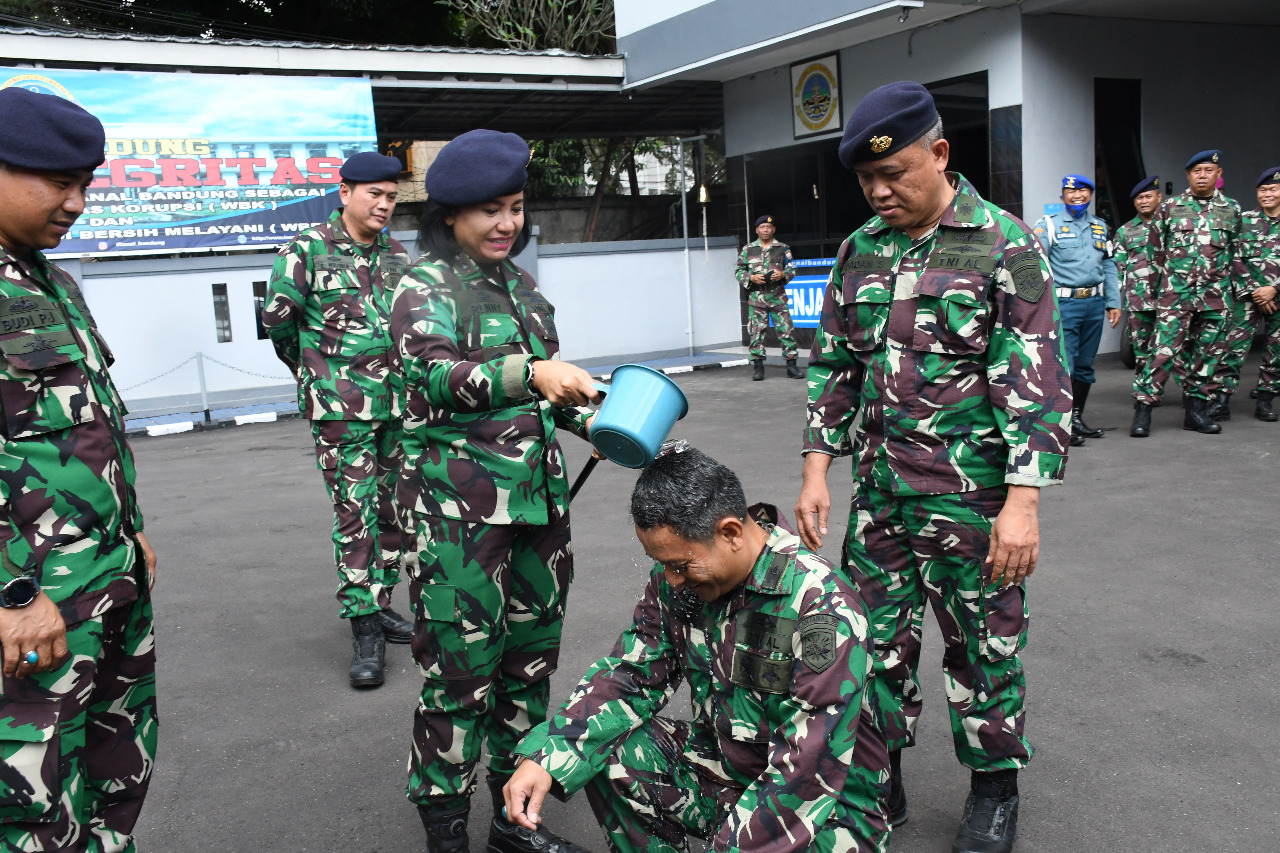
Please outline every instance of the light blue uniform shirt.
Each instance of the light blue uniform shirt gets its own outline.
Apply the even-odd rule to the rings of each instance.
[[[1105,309],[1120,309],[1120,299],[1117,268],[1108,238],[1108,227],[1104,221],[1092,214],[1073,219],[1067,212],[1043,217],[1035,224],[1034,233],[1048,257],[1055,286],[1073,288],[1102,286]]]

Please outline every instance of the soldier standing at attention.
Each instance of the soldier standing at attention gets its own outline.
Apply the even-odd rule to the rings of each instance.
[[[600,397],[588,372],[558,359],[559,337],[551,304],[540,294],[532,277],[511,260],[529,243],[532,226],[523,208],[531,148],[516,134],[474,129],[445,144],[426,174],[427,195],[418,244],[423,252],[394,291],[391,325],[405,374],[404,461],[396,486],[398,512],[414,553],[407,562],[413,583],[416,626],[413,649],[424,683],[415,717],[407,796],[418,808],[430,853],[466,853],[469,811],[483,750],[488,749],[488,785],[494,806],[487,847],[489,853],[578,853],[578,849],[543,828],[535,831],[500,820],[503,787],[512,772],[511,754],[523,734],[546,718],[551,674],[556,670],[573,559],[565,460],[556,436],[557,427],[586,438],[592,411],[581,406]]]
[[[776,508],[761,503],[749,508],[735,473],[681,441],[672,441],[638,477],[630,508],[639,541],[655,563],[628,628],[610,653],[592,666],[552,720],[533,729],[515,751],[525,757],[505,790],[509,818],[530,829],[536,827],[547,792],[563,798],[583,788],[614,853],[681,853],[693,835],[720,851],[884,853],[890,837],[880,803],[888,774],[884,738],[863,698],[872,662],[867,616],[855,588],[825,559],[804,549],[795,534],[782,528]],[[690,686],[693,720],[685,721],[658,715],[684,680]]]
[[[1135,185],[1130,195],[1138,215],[1118,229],[1115,236],[1115,262],[1120,274],[1128,315],[1130,338],[1134,351],[1136,371],[1142,370],[1150,356],[1155,325],[1155,315],[1159,277],[1151,252],[1149,240],[1149,225],[1162,199],[1158,176],[1149,176]]]
[[[1046,215],[1035,224],[1034,233],[1048,256],[1056,288],[1065,346],[1071,373],[1073,402],[1071,446],[1082,446],[1087,438],[1102,438],[1103,430],[1090,428],[1082,419],[1095,374],[1092,366],[1101,338],[1104,316],[1114,329],[1121,317],[1117,270],[1108,235],[1108,226],[1101,218],[1087,214],[1095,185],[1083,175],[1067,175],[1063,180],[1061,197],[1066,209],[1067,216]]]
[[[341,168],[339,194],[342,204],[323,225],[306,230],[281,249],[273,270],[261,319],[278,355],[298,379],[300,413],[311,422],[319,467],[334,507],[333,543],[339,580],[337,592],[341,618],[350,620],[354,652],[348,676],[352,687],[373,688],[384,683],[385,642],[409,643],[413,625],[390,608],[391,592],[399,579],[400,541],[393,504],[392,479],[398,468],[402,385],[389,328],[390,295],[409,261],[403,246],[384,232],[395,206],[400,161],[374,152],[361,152],[348,159]]]
[[[907,820],[900,762],[902,748],[912,745],[922,701],[917,678],[923,610],[931,605],[947,647],[943,657],[955,752],[971,773],[971,788],[952,850],[956,853],[1006,853],[1016,840],[1019,770],[1031,760],[1032,748],[1024,733],[1025,678],[1018,653],[1026,643],[1027,613],[1023,580],[1036,569],[1039,554],[1038,503],[1041,488],[1062,482],[1070,431],[1071,398],[1052,279],[1027,225],[983,199],[960,174],[946,171],[950,151],[933,99],[918,82],[896,82],[871,91],[852,113],[838,151],[842,164],[853,169],[875,216],[842,244],[832,271],[808,368],[809,404],[802,489],[796,508],[801,539],[813,551],[823,544],[831,502],[825,476],[834,457],[857,453],[844,568],[860,588],[872,629],[875,652],[870,701],[887,736],[892,771],[888,810],[893,826]]]
[[[85,192],[104,157],[105,133],[98,119],[64,98],[11,87],[0,90],[0,309],[5,333],[0,339],[0,476],[4,531],[0,578],[0,643],[3,655],[3,684],[0,690],[0,847],[5,851],[135,851],[132,833],[148,789],[157,744],[154,642],[151,593],[157,559],[146,538],[135,492],[135,464],[125,436],[124,406],[107,371],[112,359],[73,277],[47,261],[40,250],[55,248],[84,210]]]
[[[800,379],[802,375],[797,366],[797,347],[785,287],[795,276],[795,268],[790,249],[786,244],[773,240],[777,229],[772,216],[762,215],[755,221],[755,229],[758,239],[748,244],[742,251],[736,269],[736,277],[739,283],[748,293],[748,331],[751,355],[753,362],[753,381],[764,380],[765,338],[771,312],[776,319],[778,334],[787,364],[787,377]]]
[[[1222,171],[1220,150],[1205,150],[1193,156],[1186,165],[1189,189],[1180,195],[1161,202],[1149,228],[1150,247],[1159,275],[1157,322],[1153,354],[1134,380],[1135,413],[1130,434],[1134,437],[1147,437],[1150,433],[1152,407],[1159,402],[1174,359],[1187,347],[1187,373],[1184,385],[1184,429],[1212,435],[1222,431],[1209,410],[1219,387],[1218,363],[1223,353],[1230,300],[1230,276],[1240,228],[1240,206],[1215,188]]]
[[[1259,315],[1265,316],[1267,344],[1256,393],[1255,418],[1273,423],[1279,418],[1273,407],[1273,401],[1280,388],[1280,314],[1277,310],[1277,292],[1280,285],[1280,166],[1263,171],[1257,182],[1258,209],[1243,213],[1239,249],[1233,273],[1237,305],[1242,306],[1228,340],[1228,357],[1224,372],[1224,392],[1229,396],[1239,384],[1240,371],[1251,344]]]

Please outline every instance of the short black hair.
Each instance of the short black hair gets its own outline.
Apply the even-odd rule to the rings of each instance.
[[[417,247],[420,253],[433,255],[442,259],[452,259],[461,249],[454,237],[452,227],[446,224],[445,219],[456,214],[460,208],[452,206],[448,206],[429,199],[425,204],[418,234]],[[524,216],[524,224],[514,241],[508,257],[512,258],[524,250],[532,238],[532,224],[530,216],[526,209]]]
[[[673,449],[660,454],[639,476],[632,494],[631,513],[635,525],[643,531],[662,526],[668,527],[680,537],[689,541],[704,543],[712,541],[719,522],[730,515],[745,522],[747,509],[745,494],[739,479],[733,471],[700,451],[679,441]]]

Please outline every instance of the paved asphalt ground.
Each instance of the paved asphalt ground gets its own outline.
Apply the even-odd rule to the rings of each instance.
[[[1114,432],[1072,453],[1065,486],[1046,490],[1041,503],[1042,559],[1028,586],[1033,616],[1028,650],[1030,734],[1038,754],[1023,778],[1019,851],[1272,851],[1280,847],[1280,629],[1280,567],[1274,553],[1280,425],[1257,422],[1243,393],[1221,436],[1183,432],[1177,390],[1155,416],[1152,438],[1129,439],[1128,373],[1113,361],[1103,365],[1087,419]],[[134,441],[148,535],[161,556],[156,597],[161,738],[157,767],[138,831],[140,850],[173,853],[215,850],[366,853],[425,849],[423,830],[403,794],[412,713],[421,683],[405,646],[390,646],[387,684],[373,692],[356,692],[346,685],[351,635],[336,615],[328,510],[306,423],[296,420]],[[675,376],[690,398],[691,411],[675,432],[740,472],[750,499],[774,501],[791,515],[798,488],[804,385],[771,367],[766,383],[750,383],[748,367]],[[647,564],[625,513],[635,472],[602,464],[573,507],[577,569],[552,699],[561,701],[590,662],[611,648],[643,585]],[[967,774],[954,760],[941,686],[939,637],[929,616],[921,674],[927,699],[916,746],[904,759],[911,820],[895,834],[890,848],[901,853],[946,853],[966,794]],[[607,850],[584,797],[547,808],[550,827],[596,851]],[[475,797],[471,850],[482,851],[490,810],[486,796]],[[832,469],[833,500],[843,505],[849,493],[849,467]],[[586,445],[569,436],[565,444],[575,473],[586,458]],[[838,517],[823,552],[837,558],[845,520]],[[407,614],[406,593],[398,589],[392,603]],[[671,707],[685,714],[688,693],[680,693]],[[1248,365],[1246,391],[1256,375],[1256,353]]]

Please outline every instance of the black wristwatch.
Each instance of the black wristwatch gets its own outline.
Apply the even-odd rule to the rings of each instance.
[[[0,588],[0,607],[7,609],[25,608],[37,598],[41,591],[40,585],[34,577],[25,575],[16,577]]]

